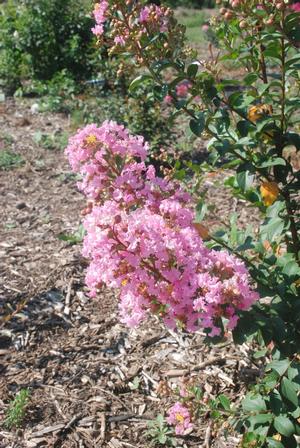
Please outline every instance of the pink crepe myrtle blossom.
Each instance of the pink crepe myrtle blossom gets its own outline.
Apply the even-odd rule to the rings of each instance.
[[[172,104],[173,100],[172,96],[170,95],[166,95],[164,98],[163,102],[166,104]]]
[[[91,261],[85,278],[92,296],[96,297],[98,289],[103,285],[120,290],[120,320],[130,326],[138,325],[150,312],[159,315],[168,327],[175,328],[178,324],[191,332],[204,327],[211,337],[221,333],[220,320],[227,319],[227,329],[233,329],[237,323],[239,311],[247,310],[259,297],[251,288],[247,269],[241,261],[224,251],[208,250],[193,223],[195,219],[192,198],[180,185],[157,176],[154,167],[145,165],[148,147],[143,137],[131,135],[123,126],[111,121],[106,121],[99,127],[92,123],[70,138],[66,152],[73,170],[83,176],[79,186],[89,201],[85,212],[84,225],[86,232],[83,247],[83,255]]]
[[[297,2],[291,5],[290,6],[291,9],[295,12],[300,12],[300,2]]]
[[[167,422],[171,425],[175,426],[175,433],[178,435],[183,435],[188,429],[192,429],[193,428],[193,424],[191,422],[191,416],[189,411],[188,408],[183,405],[179,402],[177,402],[169,409],[168,413]]]
[[[191,86],[190,82],[186,81],[184,81],[176,86],[176,92],[177,96],[182,97],[186,97],[188,93]]]
[[[139,20],[142,23],[146,23],[149,19],[150,14],[151,10],[149,6],[147,8],[147,6],[143,8],[140,13]]]
[[[103,24],[105,23],[106,19],[106,13],[109,7],[109,5],[108,1],[104,0],[103,0],[99,2],[101,3],[97,3],[94,8],[94,16],[96,24],[96,25],[92,30],[93,33],[98,36],[103,34],[104,30]]]
[[[114,1],[110,0],[98,0],[94,9],[95,26],[92,28],[92,32],[97,36],[98,43],[107,46],[110,55],[128,52],[134,56],[138,65],[143,65],[148,57],[161,59],[170,58],[172,54],[178,58],[179,54],[185,55],[184,40],[184,29],[183,25],[179,24],[174,16],[174,12],[168,7],[164,6],[159,6],[152,4],[144,6],[142,2],[118,0]],[[160,37],[157,39],[152,39],[156,36]]]

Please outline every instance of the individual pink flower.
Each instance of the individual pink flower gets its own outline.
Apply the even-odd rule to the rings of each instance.
[[[297,2],[291,5],[290,6],[291,9],[295,12],[300,12],[300,2]]]
[[[171,425],[175,425],[175,433],[178,435],[182,435],[189,429],[193,428],[193,424],[191,422],[191,418],[189,410],[183,405],[179,402],[176,402],[170,409],[168,412],[167,422]]]
[[[147,6],[143,8],[140,13],[139,20],[142,23],[146,23],[148,21],[150,14],[151,10],[149,6],[148,8]]]
[[[176,86],[176,92],[177,96],[182,97],[186,97],[189,91],[189,89],[191,86],[192,85],[188,82],[182,82]]]
[[[164,98],[164,100],[163,100],[165,104],[172,104],[173,100],[173,99],[170,95],[166,95]]]
[[[210,28],[208,24],[203,24],[201,28],[203,32],[207,32],[209,29]]]
[[[114,43],[118,45],[124,46],[126,44],[126,40],[125,40],[124,36],[116,36],[114,39]]]

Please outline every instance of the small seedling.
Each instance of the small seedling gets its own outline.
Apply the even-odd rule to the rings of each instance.
[[[33,140],[34,138],[35,144],[36,143],[42,147],[47,150],[60,150],[64,149],[67,145],[68,141],[68,134],[64,132],[56,132],[52,134],[44,134],[40,131],[37,131],[34,135]]]
[[[140,385],[140,379],[139,377],[135,377],[132,382],[129,383],[129,386],[132,391],[137,390],[139,389]]]
[[[17,154],[7,150],[1,150],[0,153],[0,170],[7,170],[12,169],[18,167],[24,163],[24,161],[21,156]]]
[[[146,433],[147,437],[151,439],[151,445],[158,446],[156,445],[167,446],[176,446],[176,440],[172,436],[173,432],[168,426],[163,416],[164,415],[159,414],[156,418],[148,423],[149,430]]]
[[[72,245],[75,244],[79,244],[82,242],[85,235],[85,230],[83,226],[81,224],[77,230],[78,231],[72,234],[65,233],[61,233],[58,235],[58,239],[64,241],[65,241]]]
[[[20,427],[24,419],[26,411],[26,407],[28,403],[30,394],[29,390],[27,389],[21,389],[17,394],[14,399],[10,404],[6,412],[6,417],[4,421],[4,425],[9,429]]]

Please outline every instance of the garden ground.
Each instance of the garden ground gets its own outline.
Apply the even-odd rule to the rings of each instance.
[[[104,291],[97,299],[89,300],[84,283],[84,272],[87,262],[80,256],[81,246],[60,239],[59,235],[68,240],[68,234],[76,234],[80,223],[80,211],[84,206],[84,200],[76,188],[76,182],[62,150],[48,143],[41,135],[63,136],[71,132],[69,118],[62,114],[36,113],[32,100],[9,100],[0,103],[1,145],[20,155],[24,162],[13,169],[2,170],[0,180],[1,191],[0,204],[2,212],[0,252],[1,261],[0,311],[3,318],[0,337],[0,446],[4,448],[71,447],[149,448],[152,442],[146,435],[149,420],[166,411],[176,400],[173,389],[185,379],[193,379],[204,391],[205,401],[223,392],[235,401],[241,398],[249,382],[253,382],[259,373],[259,366],[251,360],[251,350],[248,346],[234,347],[229,341],[210,347],[203,344],[203,334],[174,334],[153,318],[137,329],[131,330],[119,323],[117,309],[117,297],[115,293]],[[222,436],[222,422],[215,424],[205,412],[189,435],[176,438],[176,447],[235,447],[240,440],[230,433],[227,440]],[[215,206],[209,217],[211,224],[227,216],[234,207],[245,223],[250,213],[238,200],[230,202],[230,197],[220,186],[219,178],[222,174],[209,175],[204,182],[210,200]],[[19,428],[10,430],[3,424],[8,407],[18,391],[25,388],[30,390],[30,399],[23,422]]]

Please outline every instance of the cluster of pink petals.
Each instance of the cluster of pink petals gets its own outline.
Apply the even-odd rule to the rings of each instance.
[[[96,4],[95,3],[94,12],[94,16],[96,24],[92,29],[92,31],[95,35],[99,36],[103,34],[104,30],[104,28],[103,24],[105,23],[106,19],[106,13],[109,7],[109,4],[107,0],[103,0]]]
[[[155,21],[159,22],[160,26],[159,28],[161,32],[167,32],[168,30],[168,21],[167,21],[163,11],[159,6],[155,5],[151,5],[149,6],[145,6],[140,12],[139,18],[139,22],[144,24],[150,22],[152,17],[154,17]]]
[[[173,100],[172,96],[168,94],[164,97],[163,103],[164,102],[166,104],[172,104]]]
[[[168,414],[167,421],[170,425],[174,425],[175,427],[175,433],[178,435],[182,435],[189,429],[193,428],[193,424],[191,422],[191,418],[189,410],[183,405],[179,402],[177,402],[169,409]]]
[[[85,279],[93,297],[102,285],[120,289],[120,312],[122,321],[133,327],[142,321],[149,311],[158,314],[170,328],[175,328],[179,323],[188,331],[195,331],[202,326],[208,330],[211,337],[220,334],[221,320],[227,318],[227,328],[234,328],[237,322],[239,310],[247,310],[259,296],[251,290],[248,273],[243,263],[226,252],[207,249],[193,224],[195,216],[188,204],[192,204],[190,196],[176,184],[156,176],[154,167],[144,165],[148,148],[142,137],[131,135],[123,126],[107,121],[101,126],[89,125],[71,138],[66,151],[73,170],[83,175],[79,187],[92,202],[84,223],[87,234],[84,241],[83,255],[91,260]]]
[[[300,2],[297,2],[291,5],[290,6],[291,9],[295,12],[300,12]]]
[[[184,81],[182,82],[176,86],[176,92],[177,96],[182,97],[186,97],[188,94],[190,87],[191,87],[191,83],[188,81]]]

